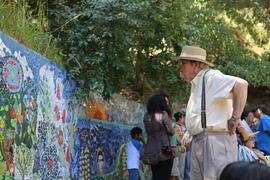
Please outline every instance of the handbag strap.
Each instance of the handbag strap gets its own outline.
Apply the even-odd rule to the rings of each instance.
[[[206,73],[210,70],[208,70],[204,73],[202,83],[202,91],[201,106],[201,124],[203,129],[207,128],[206,127],[206,106],[205,91],[205,77]]]

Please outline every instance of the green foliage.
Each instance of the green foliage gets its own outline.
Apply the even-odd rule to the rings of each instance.
[[[177,0],[172,1],[138,0],[132,1],[104,0],[106,1],[94,0],[70,1],[59,0],[51,2],[49,7],[50,27],[62,48],[65,59],[65,65],[71,76],[78,80],[79,88],[79,95],[87,95],[92,92],[108,96],[112,93],[117,92],[133,99],[145,101],[151,94],[162,91],[168,94],[176,100],[187,101],[188,85],[178,78],[178,63],[171,60],[171,56],[179,54],[184,44],[202,46],[207,50],[209,60],[215,63],[217,68],[227,73],[246,78],[253,87],[265,86],[269,87],[270,82],[260,75],[263,68],[269,68],[269,54],[270,50],[269,32],[269,11],[270,3],[258,0],[252,1],[243,0],[238,2],[225,0],[216,1],[212,0],[195,0],[191,1]],[[248,63],[254,64],[253,70]]]
[[[11,180],[14,178],[10,175],[9,171],[7,171],[3,174],[0,174],[0,180]]]
[[[39,0],[34,2],[29,0],[23,0],[19,1],[15,0],[0,0],[0,30],[4,32],[10,36],[14,38],[19,42],[40,53],[50,59],[54,60],[58,65],[62,65],[62,60],[60,56],[60,49],[56,47],[56,44],[54,38],[50,33],[46,31],[47,26],[45,10],[46,5],[43,1]],[[31,3],[34,6],[30,6]]]
[[[224,72],[232,75],[236,75],[248,80],[250,85],[251,86],[256,88],[257,87],[266,87],[270,89],[270,63],[266,61],[259,60],[250,58],[251,57],[247,57],[229,62],[224,66],[220,66],[219,68]]]
[[[269,59],[270,56],[269,51],[270,40],[266,37],[269,32],[269,11],[267,14],[268,7],[270,7],[270,3],[266,6],[265,2],[261,1],[254,1],[250,2],[242,1],[239,3],[233,4],[228,1],[209,1],[204,4],[204,8],[191,8],[190,12],[195,15],[187,18],[194,28],[198,30],[189,38],[194,42],[207,50],[209,59],[217,65],[216,67],[225,73],[241,77],[249,81],[250,86],[255,87],[265,87],[270,88],[270,79],[268,78],[270,66]]]
[[[238,41],[245,49],[249,51],[249,55],[253,56],[260,57],[265,53],[269,53],[270,47],[269,48],[270,42],[268,37],[270,32],[270,27],[269,18],[270,14],[269,12],[270,2],[265,1],[261,0],[251,1],[242,0],[237,3],[232,3],[232,0],[228,1],[220,0],[222,1],[210,1],[207,6],[207,9],[211,9],[211,7],[215,7],[217,13],[220,13],[215,17],[218,17],[223,24],[232,32],[232,35],[236,37]],[[239,47],[237,46],[231,46],[234,47]]]
[[[171,33],[178,30],[168,17],[173,16],[169,13],[180,9],[177,3],[164,1],[82,1],[72,6],[58,5],[57,10],[52,10],[50,16],[52,29],[55,29],[55,36],[58,37],[66,56],[66,66],[71,76],[79,80],[79,85],[83,88],[81,92],[85,94],[91,91],[107,96],[115,92],[121,92],[125,93],[129,90],[133,90],[132,98],[140,98],[149,92],[162,91],[170,91],[171,86],[179,86],[176,84],[181,84],[173,65],[169,58],[169,49],[164,37],[174,39],[178,37],[178,34]],[[163,74],[163,76],[157,76],[157,74]]]
[[[207,50],[209,60],[215,63],[217,68],[227,73],[246,78],[253,87],[269,87],[269,80],[264,76],[269,68],[270,56],[270,42],[269,38],[270,22],[269,14],[270,3],[262,0],[249,1],[245,0],[238,1],[228,0],[194,0],[190,1],[180,0],[159,1],[153,0],[128,0],[124,1],[114,0],[58,0],[34,1],[26,0],[18,1],[14,0],[10,1],[0,0],[0,28],[5,32],[28,46],[60,64],[64,64],[69,73],[77,82],[79,87],[77,92],[79,96],[87,96],[93,92],[109,97],[114,92],[123,94],[131,99],[145,101],[152,93],[165,92],[176,100],[186,101],[189,87],[178,77],[178,63],[170,59],[171,56],[178,55],[184,45],[195,45],[203,47]],[[48,29],[46,14],[49,18],[49,32],[43,32]],[[55,45],[56,40],[61,49],[61,59],[59,55],[60,50]],[[53,33],[54,37],[49,34]]]

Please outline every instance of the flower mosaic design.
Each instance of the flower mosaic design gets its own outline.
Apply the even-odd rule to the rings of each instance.
[[[3,68],[3,78],[10,92],[19,92],[21,88],[22,80],[23,79],[22,77],[23,75],[21,67],[18,61],[17,61],[13,58],[9,58],[5,64]]]
[[[41,157],[40,158],[40,168],[39,166],[40,178],[43,179],[61,179],[61,174],[59,162],[60,160],[58,156],[56,146],[52,145],[50,145],[46,147],[42,153]]]
[[[59,68],[45,58],[20,45],[8,37],[3,33],[0,32],[0,127],[0,143],[3,144],[0,152],[3,156],[4,160],[0,159],[0,171],[7,172],[11,177],[3,179],[68,179],[69,175],[69,165],[72,160],[74,142],[73,133],[75,128],[71,125],[73,120],[70,111],[74,109],[69,107],[69,99],[75,87],[66,75],[66,71]],[[1,168],[1,162],[6,166]],[[0,180],[4,177],[0,173]]]

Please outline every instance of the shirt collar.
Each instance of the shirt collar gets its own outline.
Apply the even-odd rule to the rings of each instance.
[[[209,69],[202,69],[193,79],[191,82],[192,85],[194,86],[199,85],[197,84],[201,81],[200,80],[205,72],[206,71]]]

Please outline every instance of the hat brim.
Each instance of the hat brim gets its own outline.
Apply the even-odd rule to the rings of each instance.
[[[214,64],[204,60],[194,57],[186,57],[180,56],[182,57],[171,57],[172,60],[185,60],[196,61],[204,63],[211,67],[214,67]]]
[[[256,134],[260,133],[257,131],[258,132],[253,132],[251,133],[247,132],[247,136],[242,138],[245,138],[243,139],[245,142],[248,141],[252,136],[254,138]]]

